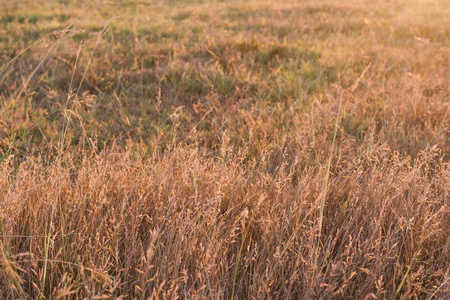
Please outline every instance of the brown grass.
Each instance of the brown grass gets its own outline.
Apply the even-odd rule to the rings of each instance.
[[[449,8],[444,1],[334,1],[272,2],[119,1],[114,3],[60,1],[0,2],[0,204],[0,299],[145,299],[150,298],[241,299],[446,299],[450,294],[450,199]]]

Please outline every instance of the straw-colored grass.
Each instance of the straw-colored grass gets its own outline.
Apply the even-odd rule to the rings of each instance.
[[[177,299],[444,299],[450,297],[450,95],[449,90],[450,8],[445,1],[224,1],[0,1],[0,299]]]

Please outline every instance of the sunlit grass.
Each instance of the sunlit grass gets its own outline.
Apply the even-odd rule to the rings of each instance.
[[[450,201],[449,6],[443,1],[345,1],[285,1],[277,3],[269,1],[117,1],[66,1],[0,1],[0,203],[1,238],[0,299],[138,298],[218,298],[249,299],[356,298],[373,299],[449,297]]]

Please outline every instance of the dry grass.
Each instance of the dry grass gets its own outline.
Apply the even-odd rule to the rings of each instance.
[[[208,298],[231,299],[444,299],[450,295],[450,122],[449,86],[450,12],[446,1],[313,1],[253,2],[121,1],[107,3],[68,1],[0,1],[0,228],[0,299]]]

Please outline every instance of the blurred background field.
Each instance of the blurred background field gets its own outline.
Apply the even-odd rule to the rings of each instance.
[[[1,247],[0,296],[12,299],[57,298],[230,298],[239,299],[334,298],[375,299],[444,298],[450,296],[450,90],[450,6],[444,0],[384,1],[84,1],[0,1],[0,187]]]

